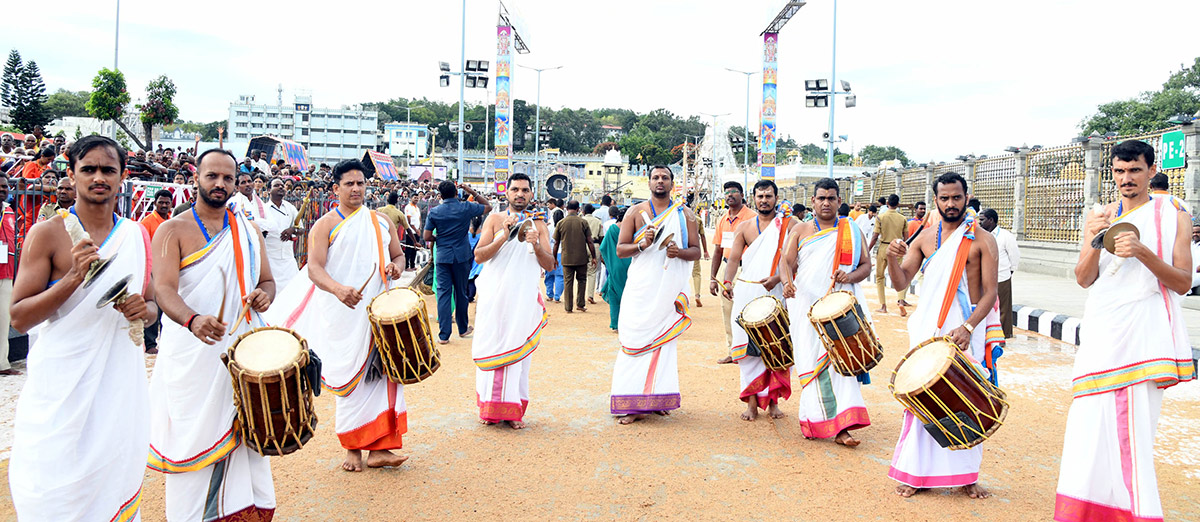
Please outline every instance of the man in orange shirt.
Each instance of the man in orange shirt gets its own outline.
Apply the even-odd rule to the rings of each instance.
[[[38,213],[42,204],[47,197],[36,193],[40,192],[53,193],[56,189],[57,178],[48,185],[44,184],[41,179],[43,174],[55,156],[53,148],[46,148],[36,155],[36,160],[26,163],[21,173],[26,183],[25,188],[28,194],[23,197],[17,210],[20,215],[19,234],[22,239],[28,235],[29,230],[36,221]]]
[[[730,181],[723,185],[726,199],[727,211],[719,220],[715,230],[713,242],[714,246],[710,274],[710,293],[715,296],[720,293],[718,276],[722,262],[726,260],[725,250],[733,247],[735,232],[738,225],[745,221],[755,218],[755,212],[744,205],[744,191],[741,183]],[[721,297],[721,303],[727,341],[727,346],[732,346],[733,339],[730,321],[732,309],[732,301]],[[718,361],[719,365],[733,363],[732,357],[726,356]]]
[[[140,222],[147,231],[152,240],[157,229],[161,224],[170,219],[173,206],[173,196],[171,192],[165,189],[161,189],[155,194],[153,211],[142,218]],[[145,350],[147,354],[158,354],[157,343],[161,327],[161,310],[158,319],[144,328],[144,334]]]

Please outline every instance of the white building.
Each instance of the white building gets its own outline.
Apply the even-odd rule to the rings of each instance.
[[[429,131],[425,125],[418,123],[397,123],[384,124],[384,133],[389,156],[402,157],[406,155],[411,158],[421,159],[427,156]]]
[[[338,109],[313,107],[310,95],[296,95],[293,104],[282,107],[278,104],[257,104],[253,95],[242,95],[237,102],[230,102],[228,135],[231,142],[247,142],[255,136],[272,135],[298,142],[306,148],[310,163],[334,163],[344,159],[361,158],[365,149],[374,150],[378,141],[377,132],[378,112],[347,107]]]

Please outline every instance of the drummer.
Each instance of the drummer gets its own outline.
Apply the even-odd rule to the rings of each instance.
[[[940,175],[933,183],[934,199],[942,221],[922,231],[910,246],[905,241],[892,241],[888,246],[888,272],[896,291],[906,288],[919,269],[924,275],[918,294],[922,299],[908,321],[910,348],[936,336],[947,336],[975,361],[994,361],[983,356],[994,342],[1003,342],[1002,330],[997,340],[986,335],[994,327],[999,330],[997,267],[997,248],[993,235],[976,225],[974,212],[967,209],[967,183],[961,175],[951,172]],[[981,446],[958,450],[943,449],[911,413],[905,411],[902,432],[894,452],[889,476],[902,484],[896,488],[897,495],[908,497],[926,488],[962,486],[962,491],[971,498],[986,498],[991,495],[977,483],[982,454]],[[983,372],[989,376],[995,373],[993,362]]]
[[[365,465],[372,468],[398,466],[409,458],[390,452],[402,448],[402,436],[407,430],[407,418],[402,385],[386,380],[370,362],[372,346],[367,308],[371,299],[385,291],[389,280],[399,278],[404,263],[402,246],[389,219],[363,206],[366,168],[358,159],[339,162],[332,171],[333,189],[339,204],[315,222],[310,235],[308,265],[288,286],[280,292],[280,303],[297,303],[295,310],[271,310],[271,318],[300,333],[322,360],[322,385],[334,394],[336,407],[335,430],[346,455],[342,467],[344,471],[359,472],[363,470],[362,450],[370,450]]]
[[[726,267],[722,293],[725,298],[731,300],[731,327],[733,338],[730,357],[739,364],[741,387],[740,400],[746,402],[747,408],[741,415],[742,420],[755,421],[760,408],[766,410],[773,419],[785,416],[778,406],[778,400],[790,398],[791,393],[790,370],[772,370],[767,368],[760,356],[750,355],[748,348],[748,335],[736,319],[748,303],[756,298],[767,295],[782,297],[778,267],[784,240],[798,222],[783,214],[777,213],[778,189],[772,180],[760,180],[753,187],[753,202],[756,214],[752,220],[745,221],[736,227],[732,246],[727,255],[729,262]],[[740,263],[742,271],[736,282],[732,282]]]
[[[234,190],[237,161],[230,152],[213,148],[197,157],[197,197],[193,208],[159,225],[152,243],[155,295],[168,322],[163,325],[160,349],[150,381],[151,426],[149,468],[165,473],[167,520],[236,519],[271,519],[276,504],[269,460],[245,446],[234,429],[235,410],[230,375],[219,358],[240,334],[250,330],[250,311],[263,312],[271,302],[276,291],[259,229],[242,213],[226,209],[226,202]]]
[[[849,432],[871,425],[860,386],[869,380],[868,376],[849,377],[832,370],[826,348],[808,318],[811,306],[830,291],[843,290],[851,292],[861,306],[865,321],[870,321],[860,283],[870,275],[871,262],[862,233],[855,221],[836,213],[842,202],[837,182],[828,178],[816,182],[812,199],[814,220],[800,225],[788,239],[781,262],[783,294],[787,299],[797,372],[801,381],[799,418],[802,435],[810,439],[833,437],[837,444],[854,448],[860,443]]]
[[[472,341],[472,354],[476,367],[476,390],[480,422],[484,424],[506,423],[513,429],[524,429],[523,417],[528,405],[530,356],[538,347],[541,333],[547,322],[547,314],[539,289],[540,272],[553,270],[557,262],[550,251],[549,234],[544,220],[526,212],[532,193],[530,177],[520,173],[511,175],[506,186],[506,196],[510,206],[503,212],[490,214],[483,223],[479,241],[474,251],[475,259],[482,267],[477,282],[479,301],[476,317],[477,330]],[[519,224],[530,224],[523,236],[509,240],[509,230]]]

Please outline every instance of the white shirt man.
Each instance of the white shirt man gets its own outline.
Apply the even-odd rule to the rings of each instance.
[[[271,170],[270,163],[264,158],[260,154],[259,158],[252,161],[252,165],[257,169],[262,172],[262,175],[271,176]]]
[[[998,282],[1004,282],[1009,280],[1018,268],[1020,255],[1015,235],[1011,232],[997,225],[992,232],[996,240],[998,248]]]
[[[277,204],[269,198],[264,204],[266,208],[265,218],[257,222],[264,233],[264,247],[277,285],[285,287],[298,272],[294,249],[295,239],[289,234],[288,240],[283,238],[283,233],[292,227],[298,212],[292,204],[284,200]],[[274,191],[277,184],[282,191],[282,182],[277,179],[272,183]]]
[[[404,213],[409,224],[413,228],[417,230],[422,230],[421,213],[419,207],[411,201],[404,207]]]
[[[1197,294],[1197,287],[1200,287],[1200,225],[1193,225],[1192,240],[1190,247],[1192,255],[1193,270],[1192,273],[1192,294]]]
[[[865,236],[871,232],[868,232],[874,230],[875,221],[877,217],[878,207],[872,205],[869,209],[867,213],[860,215],[855,221],[856,224]],[[865,240],[869,240],[869,237],[864,237]]]

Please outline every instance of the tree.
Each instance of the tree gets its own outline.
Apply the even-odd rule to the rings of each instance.
[[[23,66],[21,57],[17,49],[11,50],[3,71],[2,83],[0,83],[0,101],[4,106],[12,108],[16,106],[17,86]]]
[[[1120,135],[1138,134],[1161,129],[1168,125],[1167,120],[1178,114],[1193,115],[1200,111],[1200,57],[1197,57],[1191,67],[1184,67],[1170,76],[1159,91],[1145,91],[1135,98],[1110,102],[1099,106],[1096,113],[1081,121],[1080,128],[1083,134],[1116,132]]]
[[[827,156],[826,149],[810,143],[798,148],[803,163],[824,163]]]
[[[120,72],[102,68],[92,82],[93,90],[85,108],[91,116],[103,121],[112,121],[124,131],[125,135],[134,140],[142,150],[150,150],[128,129],[123,120],[127,106],[130,102],[130,96],[127,91],[124,75]]]
[[[74,92],[63,89],[59,89],[48,97],[45,106],[51,119],[55,119],[65,117],[84,117],[88,116],[86,105],[90,93],[86,91],[78,91]]]
[[[140,120],[144,129],[146,141],[146,150],[152,149],[152,133],[154,125],[164,125],[173,123],[178,117],[179,110],[172,101],[176,93],[176,88],[173,82],[164,75],[160,75],[149,83],[146,89],[147,93],[147,102],[136,106],[141,111]]]
[[[595,146],[592,151],[593,154],[601,155],[605,154],[609,150],[619,150],[620,146],[616,142],[610,141],[605,141]]]
[[[15,91],[14,103],[11,107],[10,116],[13,124],[27,133],[32,132],[35,127],[47,125],[51,120],[44,104],[47,98],[45,94],[45,85],[40,74],[40,70],[35,61],[29,61],[21,68]]]
[[[864,165],[870,167],[878,166],[881,162],[889,160],[899,160],[902,166],[907,167],[910,163],[904,151],[894,146],[885,146],[867,145],[860,150],[859,156],[862,160]]]

